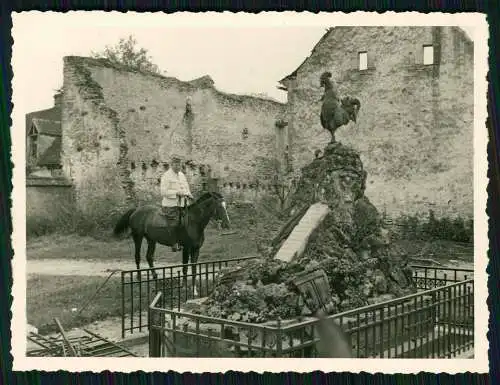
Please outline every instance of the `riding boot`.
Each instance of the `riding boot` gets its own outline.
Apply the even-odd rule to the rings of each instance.
[[[182,247],[180,245],[178,240],[179,238],[177,235],[176,238],[177,240],[172,247],[172,251],[176,252],[182,250]],[[177,229],[177,233],[178,235],[178,231]]]
[[[176,239],[178,240],[176,244],[177,250],[177,251],[181,251],[182,250],[182,246],[180,245],[179,240],[181,235],[182,223],[182,208],[180,207],[178,207],[178,224],[176,232]]]
[[[182,248],[179,242],[180,234],[180,227],[179,224],[175,230],[175,239],[177,240],[172,247],[172,251],[176,252],[182,250]]]
[[[177,250],[177,251],[181,251],[182,249],[182,244],[181,246],[179,239],[180,241],[181,231],[181,227],[180,225],[177,229],[177,240],[178,240],[176,244]]]

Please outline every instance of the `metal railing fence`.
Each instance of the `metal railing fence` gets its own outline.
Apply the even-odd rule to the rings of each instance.
[[[147,318],[148,307],[156,293],[162,292],[164,296],[164,307],[180,309],[182,304],[189,299],[204,297],[210,295],[216,275],[220,270],[243,261],[253,259],[254,257],[239,258],[201,262],[184,265],[187,269],[187,282],[184,282],[183,268],[182,264],[160,267],[121,271],[121,307],[122,339],[128,333],[147,331],[148,327]],[[192,275],[192,265],[196,266],[196,274]],[[193,285],[193,278],[196,278],[196,286]],[[158,278],[154,278],[153,270]]]
[[[396,299],[340,313],[329,317],[334,322],[339,323],[351,339],[353,356],[360,358],[450,358],[473,347],[474,343],[474,279],[468,279]],[[318,319],[310,319],[302,321],[290,320],[286,321],[277,319],[274,323],[258,324],[227,320],[194,314],[166,308],[163,293],[159,292],[149,307],[150,355],[154,357],[175,356],[210,357],[314,357],[318,355],[317,346],[319,340],[316,330]]]

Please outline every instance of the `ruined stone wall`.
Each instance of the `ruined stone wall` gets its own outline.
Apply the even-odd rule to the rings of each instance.
[[[97,194],[81,183],[86,180],[100,181],[103,172],[110,181],[106,184],[122,202],[126,197],[133,201],[157,201],[159,197],[159,183],[161,175],[168,167],[168,163],[173,152],[182,155],[185,161],[184,169],[193,190],[198,192],[205,177],[210,175],[232,183],[257,180],[270,173],[276,153],[275,121],[282,117],[285,106],[277,102],[251,97],[226,94],[215,89],[211,78],[205,77],[188,82],[162,76],[139,73],[109,65],[106,61],[77,57],[66,57],[65,63],[63,114],[64,162],[80,192],[90,197]],[[91,92],[85,89],[80,78],[91,84]],[[190,111],[186,110],[189,99]]]
[[[26,214],[27,222],[34,220],[41,222],[57,220],[59,216],[63,215],[74,209],[74,198],[72,186],[66,180],[59,178],[40,178],[29,176],[26,180]]]
[[[438,214],[471,216],[473,212],[472,150],[473,124],[473,47],[462,31],[454,28],[422,27],[337,27],[319,44],[305,63],[298,69],[296,78],[291,80],[288,89],[290,142],[295,167],[301,167],[313,159],[315,150],[324,148],[331,135],[321,127],[319,117],[323,90],[319,87],[319,78],[322,72],[331,70],[341,96],[353,96],[361,100],[361,108],[357,124],[341,127],[336,134],[336,139],[360,151],[368,175],[366,195],[381,211],[386,209],[389,215],[423,212],[433,209]],[[440,65],[423,66],[423,44],[433,44],[435,61]],[[360,51],[368,51],[368,70],[358,71],[358,55]]]
[[[123,166],[126,155],[123,145],[123,133],[119,129],[119,121],[116,111],[106,106],[101,88],[86,65],[77,58],[69,57],[64,59],[64,94],[62,104],[62,148],[61,159],[65,176],[73,182],[78,208],[89,214],[107,209],[118,202],[125,203],[135,197],[130,182],[130,178]]]

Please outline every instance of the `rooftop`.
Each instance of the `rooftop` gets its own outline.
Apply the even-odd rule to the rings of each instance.
[[[47,150],[42,154],[40,156],[37,162],[37,165],[42,166],[56,166],[61,164],[61,153],[62,143],[61,136],[57,136]]]
[[[33,118],[32,123],[36,128],[39,134],[43,135],[56,136],[60,137],[62,132],[61,127],[61,120],[52,120],[40,118]]]

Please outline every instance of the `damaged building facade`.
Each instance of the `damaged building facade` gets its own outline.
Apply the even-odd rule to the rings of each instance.
[[[323,90],[318,82],[323,71],[330,71],[341,96],[356,97],[362,102],[357,122],[340,128],[335,135],[337,140],[359,151],[368,175],[366,194],[381,211],[385,210],[390,215],[425,213],[432,208],[437,214],[460,215],[471,218],[473,214],[473,123],[474,110],[473,79],[473,43],[459,27],[337,27],[329,29],[313,49],[309,57],[291,74],[280,81],[280,87],[286,91],[288,96],[286,144],[294,168],[299,168],[310,162],[330,140],[330,133],[321,127],[319,117]]]
[[[126,204],[159,201],[159,182],[161,174],[169,167],[168,163],[173,152],[182,156],[184,169],[194,191],[206,188],[207,176],[212,181],[217,180],[220,187],[227,185],[249,186],[259,180],[269,180],[276,167],[275,156],[278,151],[276,137],[277,123],[284,113],[285,105],[275,101],[249,96],[232,95],[218,91],[209,75],[186,83],[171,77],[140,73],[110,65],[107,61],[82,57],[64,57],[64,91],[62,103],[62,167],[67,178],[73,183],[80,208],[91,212],[99,202],[109,201]]]
[[[64,176],[65,192],[71,184],[80,209],[89,213],[102,210],[101,204],[126,205],[137,202],[159,201],[159,179],[174,152],[183,156],[183,166],[194,192],[207,188],[207,181],[216,183],[225,195],[235,190],[257,196],[257,191],[271,190],[272,176],[278,168],[299,169],[320,155],[331,135],[321,127],[319,117],[322,92],[319,83],[321,72],[330,71],[341,96],[357,97],[362,103],[357,122],[340,128],[335,138],[359,152],[368,175],[366,195],[376,207],[393,217],[403,214],[425,213],[431,208],[436,214],[473,216],[473,42],[457,27],[337,27],[328,30],[302,64],[280,82],[288,97],[287,104],[256,97],[230,94],[218,91],[209,75],[190,81],[137,72],[111,65],[105,60],[71,56],[64,58],[63,94],[57,94],[54,107],[26,115],[27,160],[33,171]]]

